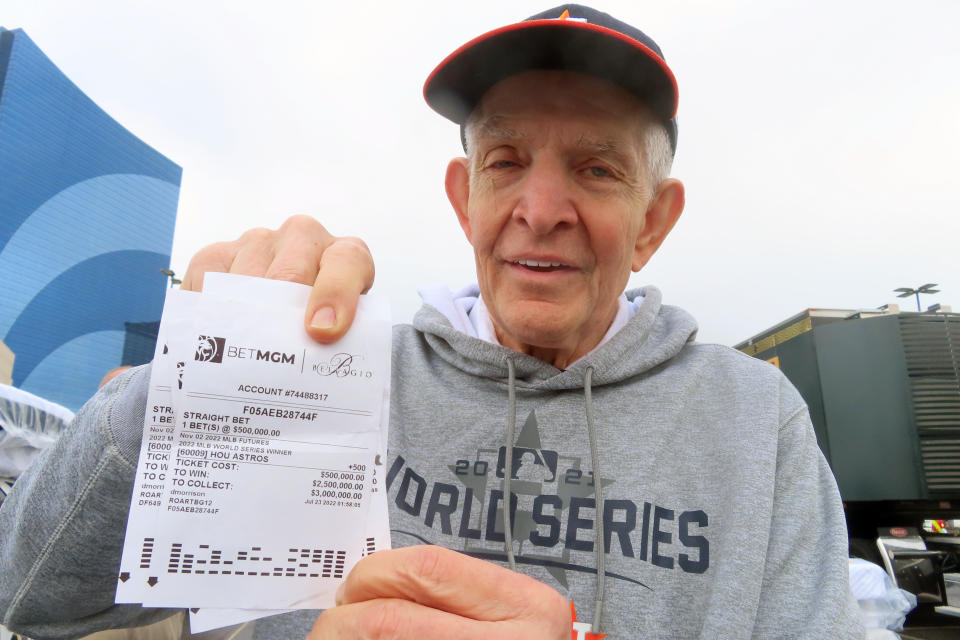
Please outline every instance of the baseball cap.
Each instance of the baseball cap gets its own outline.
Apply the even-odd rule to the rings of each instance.
[[[529,70],[568,70],[596,76],[615,83],[638,97],[664,121],[674,153],[677,140],[676,114],[678,99],[678,89],[674,75],[666,63],[658,45],[645,33],[603,12],[582,5],[566,4],[534,15],[521,22],[494,29],[471,40],[446,57],[432,72],[425,83],[423,91],[428,105],[440,114],[461,126],[461,138],[464,139],[463,125],[486,91],[505,77]]]

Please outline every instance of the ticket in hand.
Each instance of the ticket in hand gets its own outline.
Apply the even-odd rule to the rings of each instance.
[[[309,286],[208,273],[204,294],[171,290],[165,305],[148,397],[143,439],[119,577],[117,601],[164,607],[252,609],[314,609],[332,606],[335,589],[364,552],[389,545],[385,496],[378,486],[385,456],[390,366],[390,322],[386,302],[363,296],[354,324],[346,336],[332,346],[315,343],[304,332],[302,321]]]

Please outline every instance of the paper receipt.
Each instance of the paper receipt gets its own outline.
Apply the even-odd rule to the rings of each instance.
[[[208,273],[204,294],[171,290],[166,300],[148,394],[143,438],[119,575],[117,602],[141,602],[144,606],[273,610],[332,607],[335,589],[363,554],[389,545],[385,496],[378,486],[385,457],[390,361],[390,319],[385,301],[363,296],[354,324],[346,336],[333,345],[321,345],[309,339],[302,326],[308,286]]]

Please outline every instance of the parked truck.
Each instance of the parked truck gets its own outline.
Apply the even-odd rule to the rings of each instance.
[[[960,315],[947,309],[903,313],[894,305],[876,310],[808,309],[734,346],[781,369],[806,399],[819,444],[836,477],[847,517],[851,555],[883,564],[902,587],[917,594],[920,603],[947,605],[947,589],[953,574],[960,568]]]

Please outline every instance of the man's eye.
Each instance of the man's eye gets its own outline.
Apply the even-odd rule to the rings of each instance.
[[[497,160],[492,162],[488,166],[491,168],[498,169],[502,169],[509,168],[517,166],[517,163],[509,160]]]
[[[612,177],[613,175],[611,171],[603,167],[599,166],[592,166],[587,169],[591,177],[598,178],[603,178]]]

